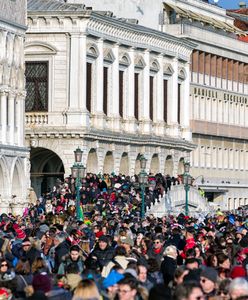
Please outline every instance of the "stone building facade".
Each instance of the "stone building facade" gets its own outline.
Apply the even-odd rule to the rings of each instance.
[[[17,213],[21,212],[27,201],[30,184],[29,171],[30,171],[29,154],[29,149],[25,147],[24,126],[25,102],[24,58],[24,39],[26,28],[26,0],[15,1],[6,0],[0,2],[0,126],[0,213],[6,213],[10,212]]]
[[[198,146],[191,153],[190,159],[192,168],[191,173],[195,178],[200,177],[195,181],[203,187],[209,199],[218,203],[223,208],[233,209],[241,205],[248,204],[247,190],[248,186],[247,178],[248,174],[248,154],[247,137],[248,123],[247,119],[248,107],[247,71],[248,55],[248,45],[242,41],[244,32],[234,26],[234,19],[226,14],[226,10],[222,8],[200,0],[157,0],[153,1],[154,7],[152,12],[153,20],[149,22],[149,14],[145,13],[150,5],[148,0],[127,1],[103,0],[104,1],[86,0],[83,2],[94,9],[102,9],[107,2],[116,15],[122,13],[123,17],[127,16],[125,7],[129,7],[133,18],[138,19],[140,24],[169,33],[175,36],[185,38],[197,44],[191,56],[190,101],[190,124],[192,132],[193,142]],[[205,182],[201,183],[203,175]]]
[[[110,12],[95,12],[81,4],[73,3],[64,3],[53,0],[45,4],[38,0],[28,0],[28,29],[26,37],[25,50],[27,91],[26,106],[26,144],[31,147],[31,176],[32,184],[38,194],[52,186],[56,177],[68,176],[74,160],[74,150],[79,146],[83,151],[83,163],[87,168],[87,172],[134,174],[139,172],[139,156],[144,153],[148,160],[147,172],[155,173],[160,172],[175,175],[183,171],[183,159],[189,159],[190,152],[194,149],[190,127],[189,83],[190,79],[190,57],[195,43],[138,25],[132,20],[115,18]]]

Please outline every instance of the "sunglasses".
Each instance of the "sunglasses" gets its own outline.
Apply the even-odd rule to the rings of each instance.
[[[160,244],[160,241],[154,241],[153,244]]]
[[[8,266],[8,264],[6,263],[2,264],[1,263],[1,267]]]
[[[227,294],[228,296],[228,291],[226,290],[220,290],[218,293],[218,295],[222,295],[222,294],[226,296]]]

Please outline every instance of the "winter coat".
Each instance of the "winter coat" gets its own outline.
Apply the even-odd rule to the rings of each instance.
[[[54,272],[57,273],[60,265],[63,260],[63,256],[64,257],[69,254],[69,249],[70,251],[71,244],[69,240],[66,240],[64,241],[58,245],[55,249],[54,266]]]
[[[112,247],[108,246],[107,247],[107,248],[103,250],[102,250],[98,247],[97,247],[92,251],[91,256],[92,257],[96,257],[98,262],[101,268],[102,267],[103,267],[111,261],[114,255],[114,249]]]
[[[166,286],[168,285],[170,281],[173,281],[176,268],[177,268],[177,262],[174,258],[167,256],[165,256],[161,264],[161,268],[160,270],[163,276],[164,282]]]
[[[69,257],[71,256],[66,256],[63,260],[59,267],[58,272],[59,275],[62,275],[66,273],[66,267],[71,264],[77,264],[79,269],[79,272],[82,273],[84,269],[84,263],[82,257],[79,257],[77,261],[71,261],[73,260]]]
[[[106,278],[110,272],[112,268],[116,265],[118,265],[125,270],[126,269],[128,264],[130,261],[131,260],[124,256],[117,255],[103,268],[102,273],[102,277]]]

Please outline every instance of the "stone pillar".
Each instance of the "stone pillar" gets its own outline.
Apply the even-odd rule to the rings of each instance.
[[[86,51],[86,35],[82,33],[72,33],[71,36],[70,62],[70,72],[69,77],[70,81],[69,94],[69,107],[67,113],[67,120],[68,124],[76,124],[81,125],[85,127],[89,127],[89,117],[88,113],[86,109]]]
[[[144,63],[145,61],[145,66],[142,73],[143,81],[140,88],[142,97],[142,105],[139,105],[140,109],[140,115],[139,117],[140,125],[139,129],[142,134],[149,134],[151,130],[150,109],[150,59],[150,55],[149,51],[145,51],[143,55]]]
[[[8,95],[8,136],[9,134],[8,140],[10,145],[13,145],[15,140],[15,127],[16,123],[15,116],[15,94],[11,92]]]
[[[25,122],[25,106],[24,108],[25,93],[19,93],[17,96],[16,103],[17,101],[16,108],[16,115],[17,121],[16,119],[17,127],[16,144],[21,147],[25,146],[24,145],[25,133],[24,134]]]
[[[189,64],[188,62],[185,66],[186,77],[182,85],[181,105],[181,121],[182,133],[182,137],[186,139],[187,140],[192,140],[192,135],[190,129],[190,69]]]
[[[163,80],[163,56],[159,54],[158,59],[159,67],[160,67],[158,72],[156,75],[156,83],[155,87],[156,91],[156,96],[154,108],[155,113],[155,117],[154,121],[155,121],[154,127],[156,135],[164,135],[164,129],[165,125],[164,120],[164,114],[163,116],[164,110],[164,99]]]
[[[134,49],[130,48],[128,52],[128,54],[130,58],[130,64],[126,71],[127,78],[126,83],[127,81],[127,92],[126,99],[125,99],[127,103],[126,106],[126,115],[124,120],[124,130],[128,132],[133,133],[135,132],[137,128],[136,121],[134,115]]]
[[[174,71],[168,83],[168,108],[170,112],[168,115],[168,123],[169,129],[168,131],[171,136],[178,136],[179,132],[178,127],[178,59],[174,58],[171,65]]]
[[[103,129],[105,125],[105,116],[103,110],[103,41],[104,40],[100,39],[97,41],[97,45],[99,53],[95,63],[95,72],[94,76],[95,86],[95,92],[93,104],[92,125],[97,128]]]
[[[112,47],[113,56],[114,54],[115,59],[111,67],[111,93],[109,99],[109,106],[110,110],[109,115],[109,119],[108,123],[112,131],[120,131],[120,126],[119,105],[119,46],[120,45],[116,44]]]
[[[2,144],[6,144],[6,140],[7,126],[7,93],[4,91],[0,91],[0,105],[1,109],[0,113],[1,119],[1,140]]]

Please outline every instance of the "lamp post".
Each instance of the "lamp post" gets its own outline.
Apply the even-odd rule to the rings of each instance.
[[[189,161],[184,163],[184,168],[183,181],[185,192],[185,215],[188,216],[189,214],[188,196],[188,191],[189,193],[191,182],[192,184],[192,178],[190,174],[189,175],[190,165]]]
[[[75,161],[71,169],[72,179],[73,177],[76,181],[76,214],[77,220],[81,220],[82,221],[84,220],[84,216],[83,211],[83,209],[81,213],[80,204],[80,193],[81,183],[81,179],[85,177],[85,174],[86,168],[82,163],[82,156],[83,152],[79,147],[74,151]]]
[[[142,202],[141,211],[141,219],[143,219],[145,215],[145,187],[148,181],[148,175],[145,170],[146,169],[146,165],[147,159],[143,156],[145,155],[141,155],[139,159],[140,161],[140,168],[141,170],[139,174],[139,182],[141,189]]]

